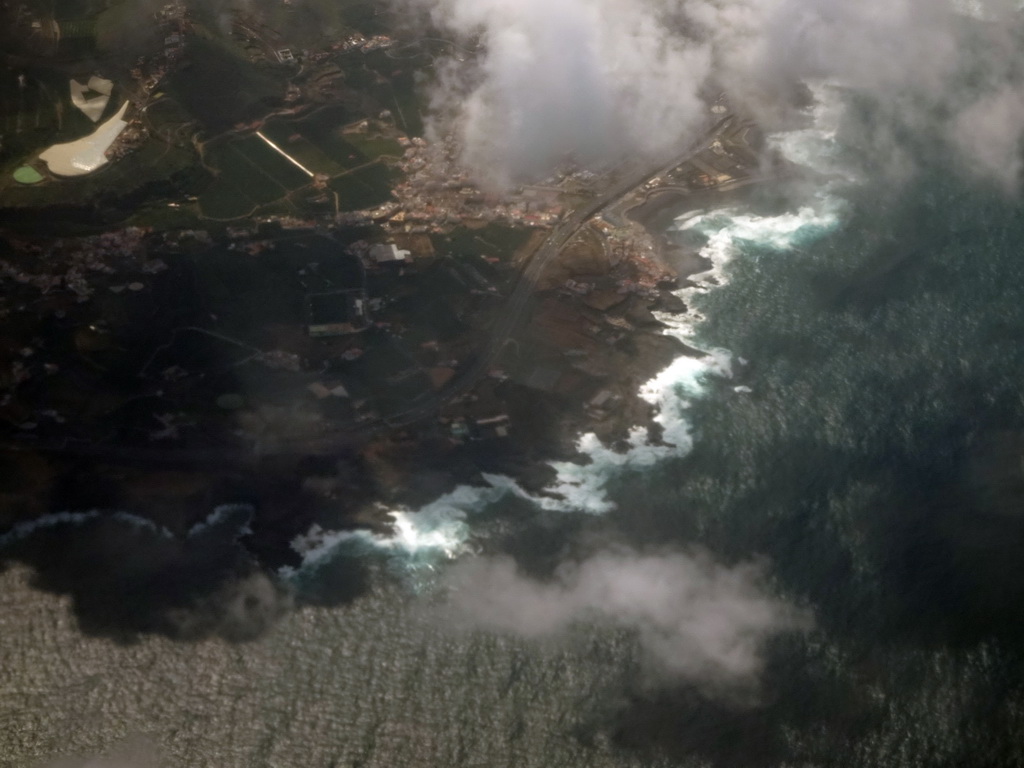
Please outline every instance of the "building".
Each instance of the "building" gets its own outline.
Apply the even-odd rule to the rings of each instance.
[[[369,253],[372,260],[377,264],[383,264],[401,262],[406,261],[411,252],[407,250],[401,250],[392,242],[387,244],[376,244],[370,248]]]
[[[360,332],[368,327],[370,323],[368,304],[362,290],[344,290],[332,292],[309,294],[307,298],[308,332],[311,337],[330,337]]]

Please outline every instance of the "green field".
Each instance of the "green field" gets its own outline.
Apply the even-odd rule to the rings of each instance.
[[[163,98],[147,106],[146,113],[152,131],[165,141],[183,146],[190,146],[191,138],[195,124],[190,114],[173,98]]]
[[[345,170],[347,166],[332,157],[301,133],[301,125],[293,122],[271,121],[263,127],[262,132],[296,160],[315,173],[321,173],[331,176],[337,175]]]
[[[200,211],[204,217],[220,220],[225,220],[239,218],[253,214],[257,208],[257,204],[236,187],[221,180],[216,180],[201,194],[199,199]]]
[[[349,113],[341,107],[326,107],[303,119],[286,123],[291,129],[300,133],[310,142],[344,168],[350,168],[365,164],[369,159],[361,154],[358,149],[349,142],[343,134],[343,126],[352,120]]]
[[[96,33],[96,21],[93,19],[77,19],[73,20],[59,21],[61,40],[70,39],[94,38]]]
[[[411,62],[392,60],[383,50],[363,55],[359,60],[353,62],[354,66],[346,70],[346,81],[352,88],[369,95],[383,108],[391,111],[399,128],[412,136],[422,135],[424,129],[423,112],[426,107],[424,100],[424,89],[416,82],[415,67]]]
[[[268,202],[279,198],[288,192],[309,183],[309,177],[257,137],[253,135],[221,145],[213,164],[222,171],[225,179],[245,190],[248,195],[260,202]]]
[[[344,133],[344,126],[352,121],[349,113],[342,107],[332,106],[318,110],[313,114],[298,120],[275,119],[268,122],[262,130],[271,139],[314,171],[332,176],[349,169],[361,167],[384,155],[401,156],[402,150],[395,140],[371,134]],[[303,158],[309,159],[308,165]]]
[[[363,134],[353,134],[346,137],[347,141],[366,157],[373,160],[385,157],[401,158],[404,151],[395,139],[379,136]]]
[[[338,210],[353,210],[373,206],[389,199],[396,172],[376,161],[383,155],[399,155],[402,150],[395,140],[368,134],[344,134],[343,127],[350,116],[342,107],[327,107],[299,120],[278,118],[267,122],[260,131],[269,139],[312,172],[330,177],[329,187],[337,196]],[[206,163],[218,173],[217,179],[200,197],[202,213],[212,218],[225,219],[249,215],[256,208],[281,200],[290,192],[309,183],[311,179],[255,135],[214,142],[207,146],[205,155]],[[301,200],[291,200],[289,204],[302,205]]]
[[[250,213],[254,208],[283,198],[290,192],[309,183],[311,179],[299,169],[282,157],[257,136],[251,135],[242,138],[216,142],[206,147],[205,162],[215,171],[216,179],[200,196],[199,202],[203,215],[219,219],[235,218]]]
[[[337,193],[339,210],[344,211],[357,210],[378,205],[390,199],[390,192],[396,176],[395,170],[379,164],[374,164],[351,172],[332,180],[329,185],[332,190]]]
[[[522,228],[513,228],[493,223],[478,229],[459,227],[446,235],[431,235],[436,253],[450,255],[455,258],[468,258],[475,263],[479,255],[493,256],[509,262],[518,249],[524,245],[531,235],[530,231]]]

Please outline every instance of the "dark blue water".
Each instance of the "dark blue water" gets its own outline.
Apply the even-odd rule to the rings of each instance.
[[[720,382],[690,410],[696,436],[693,453],[621,484],[616,522],[631,537],[651,545],[698,541],[726,557],[769,556],[778,586],[814,609],[819,629],[803,643],[779,645],[766,675],[766,705],[736,721],[710,753],[722,764],[923,765],[1024,765],[1024,653],[1024,399],[1024,210],[1019,199],[944,167],[922,146],[917,149],[915,176],[898,185],[862,181],[831,186],[846,202],[839,224],[828,233],[806,230],[785,251],[756,240],[739,241],[739,255],[726,266],[727,284],[696,299],[706,319],[697,338],[746,360],[734,380]],[[632,740],[686,753],[694,748],[685,723],[707,715],[702,706],[667,693],[644,701],[635,723],[641,734],[666,711],[664,726]],[[779,201],[764,194],[745,214],[771,217]],[[745,395],[731,389],[738,383],[753,390]]]

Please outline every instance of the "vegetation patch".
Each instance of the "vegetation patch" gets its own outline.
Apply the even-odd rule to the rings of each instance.
[[[339,210],[344,211],[358,210],[375,206],[391,199],[390,193],[394,182],[395,172],[388,168],[379,164],[374,164],[351,172],[330,181],[330,188],[337,194]]]
[[[247,120],[268,109],[269,105],[281,97],[284,89],[283,75],[274,71],[270,65],[262,67],[251,65],[225,46],[198,36],[189,37],[185,61],[168,80],[166,89],[187,111],[208,129],[219,131],[229,128],[237,122]]]

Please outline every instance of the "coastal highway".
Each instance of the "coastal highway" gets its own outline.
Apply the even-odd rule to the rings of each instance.
[[[308,438],[276,441],[248,450],[239,446],[228,446],[193,449],[164,449],[62,440],[52,443],[42,440],[8,441],[0,444],[0,450],[32,450],[62,454],[88,455],[141,463],[204,464],[250,464],[264,457],[282,457],[312,454],[328,454],[354,446],[368,437],[415,423],[432,415],[444,404],[472,389],[481,377],[491,369],[523,318],[540,276],[548,264],[591,218],[621,201],[643,183],[688,161],[711,146],[726,128],[731,116],[727,115],[717,122],[700,140],[681,151],[669,162],[636,161],[620,171],[605,190],[586,204],[569,212],[552,230],[527,263],[490,331],[487,342],[447,386],[436,392],[431,392],[413,401],[402,411],[362,423],[352,422],[337,426],[329,432]]]
[[[460,371],[447,387],[412,403],[407,409],[366,425],[360,431],[364,433],[408,425],[428,416],[446,402],[470,390],[493,365],[520,322],[540,276],[548,264],[590,219],[616,204],[646,181],[669,171],[709,148],[728,125],[731,116],[727,115],[717,122],[702,139],[688,147],[668,163],[661,161],[656,164],[640,161],[632,164],[620,172],[616,181],[597,197],[584,206],[573,210],[555,226],[540,247],[535,251],[506,301],[485,345],[470,364]]]

